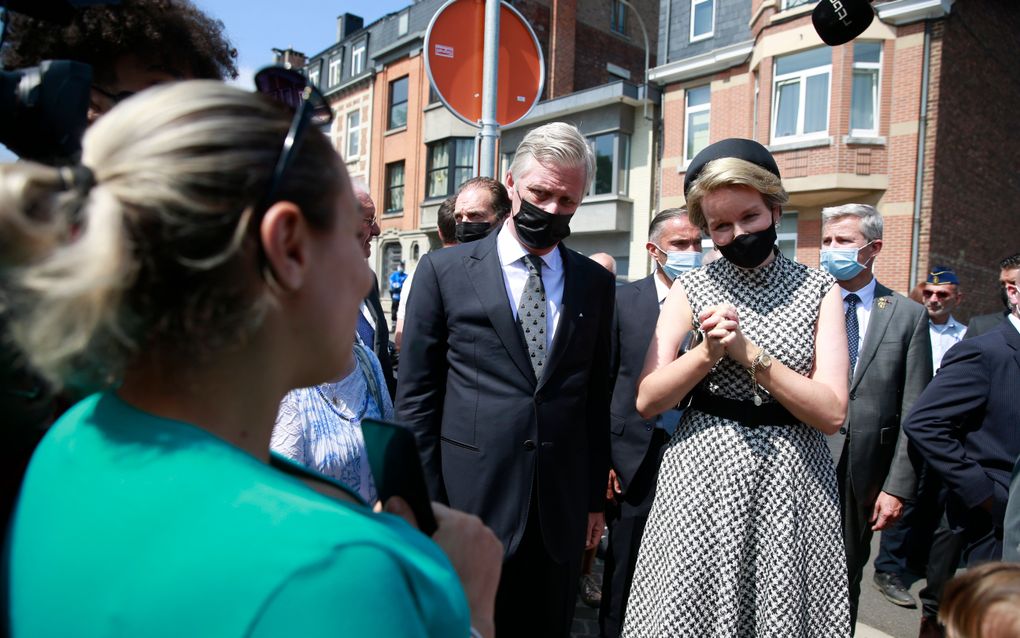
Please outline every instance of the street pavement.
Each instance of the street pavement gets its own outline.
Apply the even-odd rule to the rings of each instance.
[[[863,575],[856,638],[913,638],[917,636],[920,622],[920,608],[910,609],[899,607],[888,602],[873,585],[873,569],[870,559]],[[598,638],[597,610],[587,607],[578,599],[572,631],[571,638]],[[907,581],[911,592],[917,600],[919,590],[924,586],[924,579],[916,581]],[[878,552],[879,538],[877,534],[872,541],[871,554],[872,559]],[[596,560],[593,571],[601,579],[603,565],[601,560]]]

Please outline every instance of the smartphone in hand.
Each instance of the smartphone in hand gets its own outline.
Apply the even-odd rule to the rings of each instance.
[[[389,497],[398,496],[406,501],[415,515],[420,530],[430,537],[437,529],[437,524],[433,513],[414,434],[404,426],[372,419],[364,419],[361,424],[368,459],[379,500],[384,503]]]

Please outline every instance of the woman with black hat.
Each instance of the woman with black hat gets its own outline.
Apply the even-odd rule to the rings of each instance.
[[[686,173],[685,190],[690,220],[709,234],[724,258],[678,278],[662,309],[638,391],[637,409],[647,419],[691,397],[690,403],[665,452],[658,478],[656,497],[644,534],[625,621],[626,636],[846,636],[850,634],[846,567],[840,528],[836,472],[823,437],[843,425],[847,402],[848,356],[840,296],[832,276],[785,259],[774,244],[782,205],[788,201],[775,160],[762,145],[750,140],[728,139],[709,146],[696,157]],[[687,346],[685,356],[677,356],[682,343]]]

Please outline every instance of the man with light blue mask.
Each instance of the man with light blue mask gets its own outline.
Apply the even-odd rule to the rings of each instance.
[[[868,560],[873,532],[891,527],[903,515],[903,501],[914,498],[917,478],[908,454],[908,444],[900,426],[914,402],[933,375],[927,311],[924,307],[878,283],[873,274],[874,263],[882,248],[883,221],[880,213],[870,205],[851,204],[822,209],[822,248],[819,262],[837,279],[843,296],[851,372],[847,418],[841,430],[828,441],[838,463],[837,472],[849,582],[851,618],[855,622],[863,569]],[[917,605],[897,573],[875,572],[875,586],[891,603],[912,608]]]
[[[644,419],[636,412],[636,394],[637,384],[659,315],[659,310],[677,277],[701,264],[702,233],[689,221],[686,208],[674,208],[661,211],[651,220],[646,247],[655,267],[650,276],[618,288],[612,333],[614,386],[612,394],[610,430],[611,469],[607,489],[607,525],[609,529],[609,544],[603,572],[602,601],[599,617],[600,635],[609,638],[619,637],[643,530],[651,508],[658,471],[664,449],[679,420],[680,410],[671,410],[651,420]]]

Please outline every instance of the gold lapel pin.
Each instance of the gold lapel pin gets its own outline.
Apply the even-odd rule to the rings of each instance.
[[[877,304],[879,309],[883,310],[888,306],[889,302],[888,298],[884,297],[882,297],[877,299]]]

